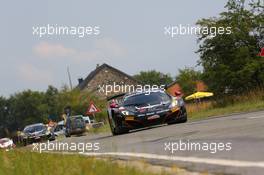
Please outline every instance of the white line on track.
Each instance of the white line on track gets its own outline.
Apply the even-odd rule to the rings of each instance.
[[[248,117],[248,119],[253,119],[264,118],[264,116],[262,115],[260,116]]]
[[[117,156],[130,157],[137,158],[154,159],[158,160],[177,161],[188,162],[195,163],[199,163],[206,164],[223,166],[242,167],[251,167],[264,168],[264,162],[244,161],[237,160],[219,159],[204,158],[192,157],[169,156],[165,155],[150,154],[144,153],[135,153],[117,152],[108,152],[104,153],[79,153],[86,156]]]

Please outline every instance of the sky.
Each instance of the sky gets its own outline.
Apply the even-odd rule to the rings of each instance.
[[[96,65],[106,63],[131,75],[139,73],[140,71],[155,70],[170,74],[175,77],[179,69],[196,66],[199,55],[194,52],[198,50],[197,36],[193,35],[178,36],[173,38],[169,37],[164,34],[164,27],[169,26],[188,25],[193,26],[199,19],[217,16],[223,11],[227,0],[201,0],[203,1],[191,0],[178,1],[172,0],[159,1],[147,0],[135,0],[131,1],[123,0],[104,1],[100,0],[92,1],[88,0],[64,1],[60,0],[56,1],[51,0],[41,1],[32,0],[24,1],[16,1],[10,0],[1,3],[0,12],[0,58],[1,62],[0,67],[0,78],[1,82],[0,91],[0,96],[7,96],[28,89],[43,91],[50,85],[60,88],[65,84],[68,84],[67,67],[69,67],[74,87],[78,83],[77,79],[86,77],[91,71],[95,69]],[[82,26],[99,26],[100,30],[100,34],[86,36],[82,38],[68,35],[61,36],[57,35],[52,36],[48,35],[41,37],[37,35],[33,35],[33,27],[44,26],[48,25],[71,26],[75,27]]]

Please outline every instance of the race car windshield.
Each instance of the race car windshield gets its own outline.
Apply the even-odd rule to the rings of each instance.
[[[9,141],[9,139],[1,139],[0,142],[0,144],[3,144]]]
[[[39,126],[34,126],[26,128],[25,128],[24,132],[29,133],[37,132],[45,129],[45,127],[41,125],[37,125]]]
[[[124,99],[123,105],[126,106],[143,106],[159,104],[162,102],[163,102],[163,98],[164,96],[159,92],[152,92],[149,94],[145,93],[132,96],[130,96]],[[169,98],[168,96],[167,98]]]

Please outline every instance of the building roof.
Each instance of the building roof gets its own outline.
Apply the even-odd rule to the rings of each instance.
[[[107,68],[111,69],[116,72],[118,72],[118,73],[127,77],[130,79],[134,80],[134,81],[139,83],[140,85],[141,83],[133,77],[113,67],[105,63],[99,66],[86,77],[81,83],[77,85],[77,88],[81,89],[81,90],[85,88],[90,81],[102,70],[105,68]]]

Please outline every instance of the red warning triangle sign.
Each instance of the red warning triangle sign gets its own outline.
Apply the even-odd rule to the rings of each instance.
[[[261,50],[258,56],[264,57],[264,48],[261,48]]]
[[[87,110],[86,114],[93,114],[99,112],[101,112],[99,108],[97,108],[95,104],[92,102],[91,102]]]

